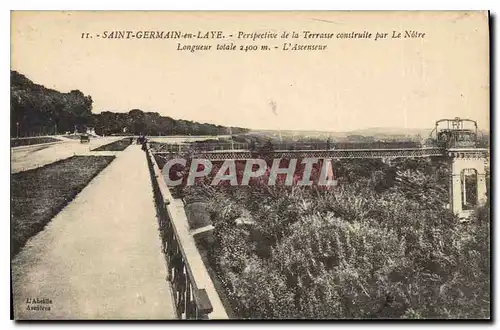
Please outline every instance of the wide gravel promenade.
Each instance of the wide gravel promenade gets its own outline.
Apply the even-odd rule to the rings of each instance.
[[[82,190],[79,195],[50,222],[45,229],[31,239],[12,262],[12,273],[15,319],[168,319],[175,318],[171,289],[166,279],[166,265],[162,252],[149,174],[145,155],[138,145],[132,145],[117,154],[117,158]]]

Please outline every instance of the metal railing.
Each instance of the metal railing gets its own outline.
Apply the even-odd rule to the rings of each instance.
[[[171,282],[176,312],[178,318],[183,319],[209,319],[208,314],[213,311],[212,305],[205,289],[197,287],[189,261],[185,252],[183,249],[180,238],[171,219],[167,208],[170,202],[160,185],[161,173],[148,147],[146,155],[150,172],[161,235],[162,245],[162,249],[165,256],[168,268],[167,280]]]
[[[219,143],[221,144],[212,143],[202,144],[204,143],[196,144],[177,144],[162,144],[161,148],[161,152],[170,152],[177,153],[183,151],[189,150],[196,151],[211,151],[230,150],[234,149],[235,150],[248,150],[249,145],[245,143],[236,143],[232,144],[226,143]]]
[[[385,141],[369,142],[314,142],[296,141],[294,142],[273,142],[271,145],[273,151],[320,150],[333,150],[344,149],[353,150],[376,149],[414,149],[423,148],[420,144],[414,141],[384,142]],[[225,141],[216,143],[182,143],[178,144],[174,143],[162,143],[159,152],[179,152],[188,150],[195,151],[208,151],[235,150],[266,150],[267,144],[254,144],[238,142],[229,143]]]
[[[268,153],[275,158],[306,158],[311,157],[320,158],[343,159],[365,159],[370,158],[374,159],[393,158],[435,157],[444,156],[444,151],[438,148],[421,148],[417,149],[373,149],[317,150],[287,150],[289,151],[275,150]],[[250,151],[240,151],[214,152],[208,151],[195,154],[197,157],[211,160],[242,159],[249,159],[254,158],[258,153],[255,154]],[[160,151],[158,154],[162,154]]]

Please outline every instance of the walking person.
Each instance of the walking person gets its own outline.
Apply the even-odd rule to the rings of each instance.
[[[147,151],[147,140],[145,136],[143,136],[142,139],[142,149],[143,151]]]

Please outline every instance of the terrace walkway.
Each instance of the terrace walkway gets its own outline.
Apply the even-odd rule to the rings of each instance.
[[[90,149],[98,148],[103,145],[111,143],[122,138],[123,137],[111,137],[92,138],[89,144],[83,144],[78,140],[65,138],[65,140],[58,142],[24,146],[11,148],[11,173],[15,173],[35,168],[49,164],[62,159],[68,158],[74,155],[85,155],[90,153]]]
[[[117,158],[105,169],[65,208],[37,235],[30,240],[12,262],[12,273],[15,319],[170,319],[175,318],[171,289],[166,279],[166,265],[162,253],[151,184],[145,156],[139,145],[132,145],[118,154]],[[27,304],[28,299],[52,301],[46,304]],[[41,306],[50,307],[50,311],[28,310],[28,307]]]

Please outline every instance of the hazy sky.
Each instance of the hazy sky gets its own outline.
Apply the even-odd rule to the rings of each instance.
[[[487,16],[483,13],[368,13],[364,12],[247,13],[87,12],[14,12],[12,18],[11,67],[36,82],[63,92],[78,89],[94,99],[94,113],[106,110],[123,112],[135,108],[183,119],[254,128],[320,130],[342,131],[370,127],[400,127],[417,128],[432,127],[434,121],[441,118],[466,117],[477,120],[482,128],[489,127],[489,58]],[[264,32],[307,31],[322,33],[357,32],[386,32],[410,30],[425,32],[424,39],[377,40],[343,39],[304,40],[280,39],[254,42],[235,38],[239,32]],[[222,30],[226,37],[223,41],[188,39],[101,39],[95,35],[117,30],[153,30],[195,33],[199,31]],[[239,45],[266,44],[280,49],[252,52],[228,51],[190,52],[177,50],[177,43],[214,45],[232,41]],[[284,42],[328,45],[325,51],[281,51]],[[80,38],[84,32],[95,36],[91,39]]]

